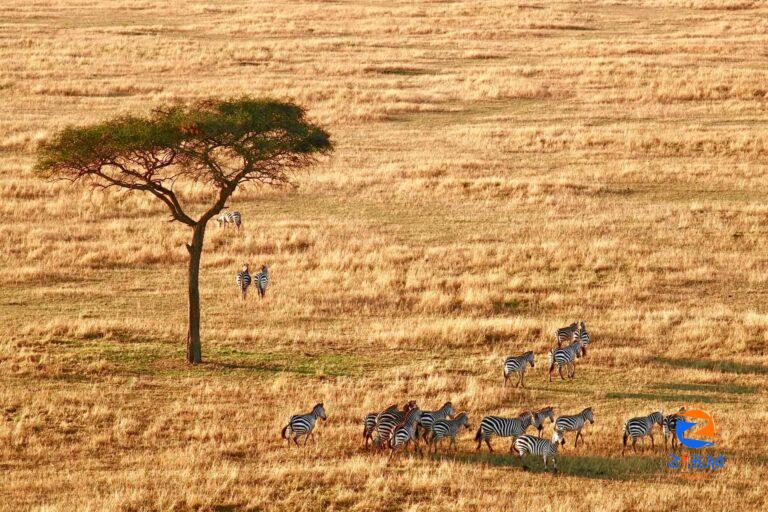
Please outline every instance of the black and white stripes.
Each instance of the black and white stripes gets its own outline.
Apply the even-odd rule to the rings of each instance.
[[[564,367],[570,369],[569,374],[569,378],[574,378],[575,374],[575,362],[577,358],[581,357],[583,350],[581,340],[577,340],[566,347],[552,349],[549,354],[550,369],[549,370],[549,381],[552,382],[552,374],[556,366],[562,380],[564,378],[562,371]]]
[[[305,414],[295,415],[291,417],[287,425],[282,430],[281,437],[287,440],[290,447],[290,439],[293,438],[294,443],[298,446],[298,438],[306,435],[304,443],[305,446],[310,437],[312,437],[315,425],[318,418],[325,420],[327,419],[323,404],[321,403],[315,405],[311,412]]]
[[[558,417],[555,422],[555,430],[562,434],[568,431],[575,431],[576,435],[574,446],[576,448],[580,436],[583,439],[582,429],[587,421],[594,425],[594,418],[592,408],[590,407],[583,410],[579,414],[573,415],[566,415]],[[565,438],[563,434],[562,441],[562,444],[565,445]]]
[[[225,227],[230,224],[234,225],[238,230],[241,225],[241,215],[239,211],[234,211],[232,212],[226,212],[220,215],[216,220],[219,226],[220,227],[224,226]]]
[[[647,416],[637,417],[631,419],[626,422],[624,428],[622,454],[623,455],[626,448],[628,438],[632,437],[632,447],[634,452],[636,452],[636,443],[637,439],[644,439],[644,437],[649,436],[651,440],[651,447],[654,448],[653,428],[656,423],[661,427],[665,416],[660,412],[653,412]]]
[[[518,356],[510,356],[505,359],[503,365],[504,386],[506,387],[508,381],[511,375],[514,373],[518,374],[518,380],[515,384],[515,388],[522,384],[523,389],[525,386],[524,382],[525,370],[529,364],[532,369],[534,366],[534,354],[531,350]]]
[[[429,442],[432,446],[435,453],[439,444],[444,438],[450,438],[449,450],[452,446],[456,450],[456,437],[462,427],[469,429],[470,425],[468,416],[464,411],[452,419],[444,419],[435,421],[432,426],[432,436]]]
[[[546,471],[548,459],[552,458],[554,471],[557,471],[556,458],[557,451],[560,440],[560,434],[556,430],[553,434],[551,441],[543,438],[530,435],[521,435],[514,441],[513,445],[520,458],[522,467],[527,469],[523,462],[523,457],[528,454],[543,457],[544,465]]]
[[[264,298],[269,281],[269,271],[268,266],[264,265],[261,269],[261,272],[253,276],[254,278],[254,283],[258,291],[261,298]]]
[[[474,439],[477,443],[476,451],[480,449],[484,440],[490,452],[494,452],[490,442],[491,436],[506,437],[516,437],[525,433],[532,423],[532,412],[526,411],[516,418],[508,418],[496,416],[486,416],[482,420]]]
[[[240,291],[242,300],[245,300],[247,296],[247,290],[251,283],[251,276],[248,271],[248,263],[242,265],[243,266],[241,271],[237,273],[236,278],[236,283]]]

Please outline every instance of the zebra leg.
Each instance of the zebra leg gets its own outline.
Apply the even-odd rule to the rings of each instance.
[[[298,440],[299,436],[298,435],[294,435],[293,439],[294,443],[298,448],[299,446]]]
[[[550,367],[549,372],[549,382],[552,382],[552,374],[554,370],[555,364],[554,362],[553,362]]]
[[[505,372],[503,376],[504,378],[504,382],[503,387],[505,387],[506,389],[508,382],[508,378],[509,378],[507,374]]]
[[[574,446],[575,447],[577,446],[578,440],[581,435],[581,430],[580,428],[577,432],[577,433]]]
[[[561,379],[562,380],[564,380],[565,379],[563,375],[563,369],[562,365],[558,365],[558,372]]]
[[[637,453],[636,446],[635,447],[637,439],[638,438],[633,437],[632,440],[632,444],[633,452],[636,453]]]
[[[489,438],[486,438],[485,441],[489,449],[489,452],[492,453],[493,453],[493,450],[491,445],[489,441]]]
[[[654,442],[654,438],[652,433],[648,435],[650,435],[651,445],[651,450],[653,450],[655,449]]]
[[[523,375],[525,375],[521,372],[519,375],[518,381],[515,387],[517,387],[516,388],[522,384],[524,388],[523,379]]]
[[[623,445],[621,454],[624,455],[627,443],[628,437],[626,433],[626,431],[623,436]]]

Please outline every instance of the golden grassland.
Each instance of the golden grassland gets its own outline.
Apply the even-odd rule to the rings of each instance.
[[[768,184],[768,8],[764,2],[732,0],[541,2],[260,2],[3,0],[0,19],[0,510],[490,510],[637,510],[758,509],[765,506],[768,349],[768,209],[764,194]],[[242,232],[209,229],[202,271],[204,365],[192,369],[183,363],[186,309],[186,233],[153,200],[37,180],[31,170],[36,143],[59,128],[128,113],[142,114],[163,103],[245,94],[296,100],[331,131],[338,149],[311,172],[298,176],[298,191],[243,190],[230,205],[244,213]],[[586,445],[561,452],[559,476],[544,472],[539,460],[525,473],[497,439],[497,455],[476,455],[470,433],[462,433],[456,457],[404,457],[392,464],[361,449],[363,414],[411,398],[432,409],[449,399],[477,425],[482,416],[550,405],[563,414],[593,406],[597,423],[586,428]],[[687,404],[713,411],[721,431],[716,452],[726,454],[727,468],[709,479],[686,479],[667,471],[665,450],[620,457],[621,425],[630,417]],[[586,320],[594,342],[574,381],[547,383],[545,355],[554,328],[578,319]],[[318,427],[318,445],[288,450],[278,436],[288,417],[324,400],[330,419]],[[238,302],[233,276],[242,262],[271,265],[272,285],[266,301]],[[538,357],[526,390],[502,389],[501,358],[532,349]],[[203,206],[206,191],[190,186],[183,189],[184,200]]]

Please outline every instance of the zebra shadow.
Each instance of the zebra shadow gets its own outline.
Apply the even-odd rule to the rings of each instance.
[[[666,459],[661,457],[624,457],[561,455],[557,457],[558,474],[586,478],[619,481],[632,481],[648,479],[665,471]],[[483,464],[496,467],[506,467],[518,470],[524,470],[533,473],[553,473],[552,462],[548,461],[548,467],[545,471],[542,459],[538,457],[528,456],[524,458],[525,469],[522,467],[520,459],[517,455],[506,453],[460,453],[453,455],[430,455],[433,460],[449,460],[460,463],[469,464]]]

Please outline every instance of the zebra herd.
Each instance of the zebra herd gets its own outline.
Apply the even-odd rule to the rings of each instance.
[[[248,264],[244,263],[240,272],[236,274],[235,280],[242,300],[246,300],[249,287],[253,283],[262,299],[265,297],[267,287],[269,283],[269,270],[267,265],[263,265],[260,272],[252,275],[250,274]],[[232,225],[239,230],[242,224],[242,218],[239,211],[234,211],[221,214],[216,220],[220,228]]]
[[[471,429],[468,412],[457,412],[450,400],[435,410],[421,410],[413,399],[400,406],[393,404],[382,410],[368,413],[363,417],[363,434],[364,448],[382,452],[389,451],[388,463],[410,446],[414,453],[422,453],[421,441],[427,446],[430,453],[436,453],[444,440],[448,441],[448,451],[457,451],[456,440],[461,431]],[[512,418],[492,415],[483,417],[475,434],[476,451],[480,451],[484,442],[490,452],[494,452],[491,442],[492,437],[511,438],[510,452],[518,455],[521,465],[525,470],[524,456],[531,455],[543,458],[545,471],[551,459],[554,471],[558,471],[556,458],[559,446],[566,446],[566,433],[574,433],[574,448],[578,447],[580,438],[584,444],[583,430],[587,424],[595,424],[593,409],[588,407],[575,414],[556,416],[554,407],[549,406],[539,409],[529,409]],[[555,330],[556,346],[549,351],[550,383],[555,366],[559,368],[560,378],[564,379],[562,370],[566,368],[569,378],[575,377],[575,359],[586,356],[590,338],[584,321]],[[653,412],[646,416],[632,418],[624,424],[622,456],[631,437],[633,451],[637,453],[636,442],[650,436],[652,449],[654,445],[653,429],[655,425],[661,425],[666,447],[668,438],[672,436],[672,448],[676,447],[675,426],[686,408],[681,408],[678,412],[665,416],[660,412]],[[318,419],[327,419],[324,405],[320,402],[308,413],[292,416],[281,432],[282,438],[298,446],[299,438],[304,437],[304,445],[311,438]],[[534,352],[529,351],[517,356],[506,357],[503,365],[504,387],[513,374],[518,374],[516,386],[525,387],[524,376],[527,366],[534,367]],[[547,439],[542,435],[547,421],[553,425],[551,438]],[[532,426],[538,435],[526,434]],[[247,266],[243,267],[243,278],[247,275]],[[238,285],[242,279],[238,273]]]

